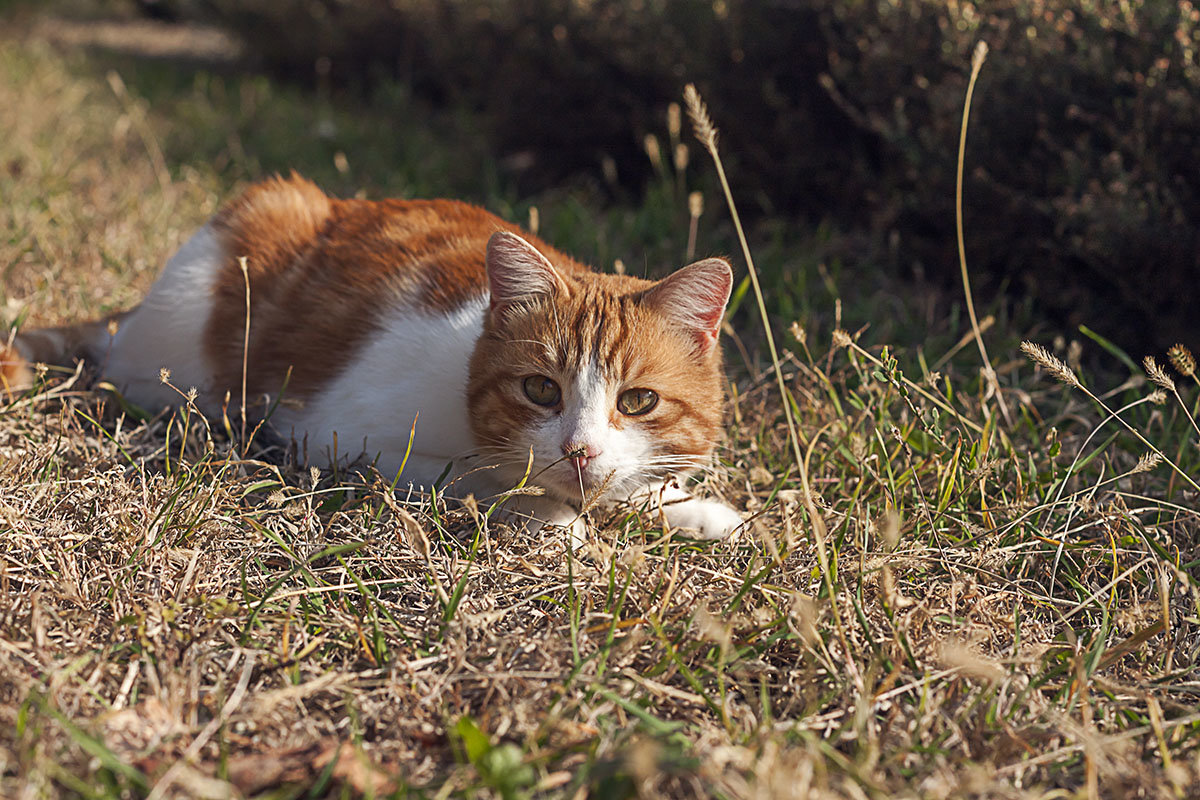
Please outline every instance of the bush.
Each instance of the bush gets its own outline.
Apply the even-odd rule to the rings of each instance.
[[[613,158],[621,181],[636,188],[650,169],[641,147],[646,132],[662,133],[663,112],[686,81],[695,81],[715,112],[744,202],[761,215],[793,214],[832,219],[841,230],[869,229],[902,270],[914,268],[949,282],[956,279],[953,204],[957,140],[971,52],[980,39],[992,49],[979,84],[967,153],[966,217],[969,258],[982,298],[1002,288],[1037,300],[1068,324],[1084,320],[1131,347],[1163,345],[1200,333],[1187,299],[1200,252],[1200,177],[1194,158],[1200,135],[1199,13],[1190,1],[992,0],[985,4],[938,0],[748,2],[676,0],[323,0],[174,0],[175,13],[219,19],[239,30],[268,67],[305,78],[353,83],[399,77],[427,97],[488,112],[495,149],[519,170],[525,191],[540,189],[578,171],[596,173],[603,157]]]
[[[970,55],[977,41],[987,41],[991,51],[981,76],[968,140],[965,214],[972,267],[1017,291],[1034,295],[1073,323],[1085,321],[1135,346],[1168,345],[1174,338],[1198,335],[1197,317],[1189,302],[1200,256],[1200,175],[1195,166],[1196,142],[1200,140],[1200,96],[1197,91],[1200,15],[1189,2],[1076,3],[1059,0],[1008,0],[979,5],[908,0],[895,3],[827,4],[822,17],[830,52],[829,89],[853,118],[878,135],[885,148],[886,223],[910,240],[911,249],[948,272],[953,262],[953,192],[957,141]]]

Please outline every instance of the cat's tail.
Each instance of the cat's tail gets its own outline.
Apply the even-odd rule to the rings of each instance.
[[[19,353],[13,344],[0,344],[0,397],[13,394],[20,390],[30,387],[33,381],[33,373],[30,367],[30,363]]]
[[[103,363],[111,347],[114,335],[121,321],[130,312],[125,312],[104,319],[71,325],[22,331],[0,342],[0,391],[11,394],[31,387],[34,382],[34,365],[39,363],[55,366],[73,367],[76,361],[82,360],[92,363]]]

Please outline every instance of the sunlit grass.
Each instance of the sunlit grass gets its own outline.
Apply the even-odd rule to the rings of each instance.
[[[992,412],[961,319],[936,318],[925,336],[917,290],[905,295],[869,264],[824,258],[834,231],[796,232],[777,221],[751,235],[770,322],[781,333],[782,398],[739,286],[727,349],[733,395],[720,468],[703,488],[756,515],[750,531],[724,543],[689,543],[632,508],[596,520],[593,540],[581,551],[493,523],[476,507],[398,493],[371,469],[331,474],[290,465],[274,442],[256,438],[248,453],[187,409],[138,421],[81,377],[50,373],[41,389],[0,409],[0,795],[189,796],[283,791],[518,796],[848,796],[1043,796],[1055,790],[1187,794],[1197,775],[1197,527],[1196,381],[1174,375],[1179,399],[1160,405],[1137,365],[1118,378],[1084,375],[1068,342],[1030,363],[1001,308],[990,354],[1015,420],[1008,428]],[[229,77],[53,51],[36,40],[0,39],[0,104],[16,121],[0,145],[0,250],[5,320],[44,323],[83,318],[135,302],[167,255],[245,179],[296,166],[336,191],[469,196],[522,223],[536,204],[541,235],[603,268],[663,272],[686,261],[692,217],[697,255],[739,250],[701,160],[664,157],[683,141],[668,117],[657,176],[640,202],[604,206],[585,184],[518,199],[496,164],[443,113],[420,107],[397,88],[377,108],[312,98],[257,77]],[[820,564],[781,404],[792,403],[813,506],[825,522],[826,563]],[[1077,375],[1094,395],[1058,383],[1044,372]],[[379,135],[379,115],[412,118]],[[689,214],[689,191],[704,192],[702,215]],[[334,138],[315,133],[323,114],[335,122]],[[164,153],[165,183],[147,141]]]

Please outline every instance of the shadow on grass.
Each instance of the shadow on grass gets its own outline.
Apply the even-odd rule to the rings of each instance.
[[[498,165],[489,158],[483,122],[464,113],[435,110],[417,101],[400,85],[390,83],[372,92],[366,100],[319,91],[314,94],[277,84],[266,77],[227,66],[215,69],[91,48],[77,67],[93,75],[118,74],[134,101],[144,106],[152,121],[164,156],[174,175],[186,165],[212,169],[230,183],[294,169],[316,180],[330,191],[344,195],[365,189],[371,195],[418,196],[456,196],[480,202],[494,201],[504,194]]]

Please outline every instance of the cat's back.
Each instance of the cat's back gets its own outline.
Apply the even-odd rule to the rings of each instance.
[[[294,174],[288,178],[274,178],[252,185],[219,212],[211,223],[228,257],[218,290],[241,296],[245,285],[237,259],[245,256],[252,284],[266,299],[303,285],[312,296],[327,288],[340,298],[384,298],[416,303],[432,310],[451,310],[486,289],[484,257],[487,239],[497,230],[519,231],[513,225],[479,207],[456,200],[372,200],[331,198],[309,180]],[[540,242],[538,247],[557,261],[566,257]]]
[[[251,311],[249,361],[261,367],[249,387],[252,391],[277,392],[281,368],[290,368],[289,391],[303,395],[329,382],[330,375],[368,344],[381,327],[402,319],[449,317],[479,306],[487,291],[485,257],[488,238],[498,230],[519,231],[517,227],[479,207],[455,200],[368,200],[331,198],[306,179],[294,175],[253,185],[214,217],[211,226],[223,256],[212,290],[212,308],[204,334],[205,350],[219,385],[240,385],[248,281]],[[569,270],[584,268],[563,254],[521,231],[553,262]]]

